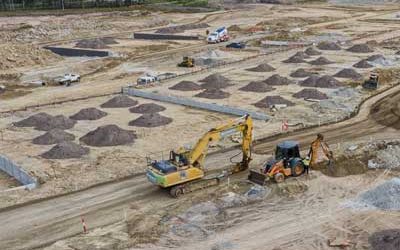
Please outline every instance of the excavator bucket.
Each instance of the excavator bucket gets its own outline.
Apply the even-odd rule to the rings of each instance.
[[[252,182],[260,185],[264,185],[269,178],[268,176],[258,171],[252,170],[249,171],[248,180]]]

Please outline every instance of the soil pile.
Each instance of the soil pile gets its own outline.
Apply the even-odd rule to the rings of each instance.
[[[321,55],[322,53],[318,51],[313,47],[310,47],[306,49],[305,52],[306,54],[310,56],[314,56]]]
[[[60,129],[52,129],[44,134],[35,138],[32,140],[33,144],[44,145],[48,145],[60,143],[66,141],[73,141],[75,138],[75,136]]]
[[[156,113],[147,113],[149,114],[144,114],[138,118],[129,122],[130,127],[131,126],[144,127],[157,127],[161,126],[166,125],[172,122],[173,120],[172,118],[161,116],[160,114]]]
[[[50,159],[64,159],[75,158],[79,158],[89,153],[89,148],[83,147],[75,143],[71,142],[61,142],[46,152],[41,155],[43,158]]]
[[[368,61],[364,59],[362,60],[357,63],[353,65],[353,67],[358,68],[371,68],[374,66],[369,63],[368,62]]]
[[[368,207],[371,207],[377,209],[396,211],[400,211],[400,178],[394,178],[374,188],[363,193],[358,197],[358,201],[362,204],[364,204]]]
[[[102,118],[103,117],[107,116],[107,113],[96,108],[84,108],[86,109],[82,109],[77,113],[71,116],[70,115],[70,119],[77,120],[97,120]]]
[[[169,89],[173,90],[186,91],[194,91],[201,90],[202,88],[200,85],[194,82],[190,81],[182,81],[180,82],[169,88]]]
[[[385,230],[373,233],[369,238],[369,242],[372,248],[372,250],[396,250],[400,249],[400,229],[392,229],[388,230]]]
[[[293,93],[293,97],[301,99],[301,98],[308,99],[312,99],[321,100],[328,99],[327,95],[326,94],[315,89],[308,89],[306,88],[294,94]]]
[[[379,54],[374,55],[370,56],[369,56],[366,60],[370,62],[373,62],[377,60],[386,60],[386,59],[383,55]]]
[[[145,103],[147,104],[142,104],[138,106],[130,108],[129,111],[133,113],[138,113],[142,114],[149,113],[155,113],[160,112],[165,110],[166,108],[160,105],[152,103]]]
[[[288,63],[303,63],[307,62],[301,57],[297,56],[293,56],[281,62]]]
[[[317,45],[317,47],[318,49],[323,50],[341,50],[341,48],[337,43],[331,42],[322,42]]]
[[[48,120],[52,119],[54,117],[44,112],[42,112],[37,114],[36,114],[29,117],[23,120],[14,123],[14,126],[19,127],[35,127],[43,123]]]
[[[334,77],[327,75],[321,77],[317,80],[316,85],[315,87],[322,88],[337,88],[343,85],[341,82],[337,80]]]
[[[278,74],[275,74],[265,80],[264,82],[269,85],[274,86],[285,85],[294,84],[294,81],[291,80],[285,77],[283,77]]]
[[[310,64],[315,65],[326,65],[334,63],[334,62],[331,61],[324,57],[320,57],[315,60],[309,62]]]
[[[230,95],[230,93],[222,91],[223,90],[213,88],[209,88],[200,93],[196,94],[195,97],[205,98],[210,99],[221,99],[228,98]]]
[[[292,102],[283,98],[284,97],[278,96],[268,96],[254,104],[254,106],[258,107],[259,108],[269,108],[274,106],[275,105],[283,105],[292,106],[296,105]]]
[[[217,73],[210,75],[199,81],[204,83],[200,86],[203,88],[206,89],[218,89],[225,88],[229,86],[231,86],[230,81],[229,79],[225,77],[218,73]]]
[[[344,69],[335,74],[334,77],[344,78],[348,78],[358,80],[362,78],[362,75],[358,73],[358,72],[353,69],[349,68],[345,68],[347,69]]]
[[[98,128],[88,133],[79,139],[87,145],[99,147],[111,146],[124,145],[129,143],[133,143],[137,136],[133,131],[125,130],[121,128],[116,125],[105,125]]]
[[[311,56],[306,53],[301,51],[298,52],[294,55],[293,56],[299,57],[305,59],[311,58],[309,57]]]
[[[245,86],[239,89],[239,90],[249,92],[267,92],[275,90],[276,89],[268,85],[264,82],[260,81],[253,81],[251,82]]]
[[[263,63],[253,68],[246,69],[247,71],[260,72],[271,72],[275,70],[275,68],[266,63]]]
[[[132,99],[125,95],[119,95],[117,96],[116,96],[106,102],[102,104],[101,105],[102,108],[124,108],[134,106],[138,104],[138,102],[137,101]]]
[[[166,34],[170,34],[181,33],[185,31],[186,30],[197,29],[202,28],[206,28],[211,27],[206,23],[199,23],[197,24],[188,24],[175,26],[169,27],[161,28],[156,31],[156,33]]]
[[[365,44],[358,44],[354,45],[348,49],[347,50],[347,51],[355,53],[370,53],[374,51],[369,45]]]
[[[315,87],[319,78],[319,76],[317,75],[312,75],[310,76],[304,80],[300,82],[300,85],[306,87]]]
[[[62,115],[58,115],[56,116],[48,118],[50,119],[45,120],[41,123],[34,126],[36,130],[47,131],[51,130],[56,128],[64,130],[73,128],[76,123],[76,121]]]
[[[308,77],[316,73],[306,71],[305,69],[301,68],[300,68],[290,74],[291,77],[297,78],[301,78]]]

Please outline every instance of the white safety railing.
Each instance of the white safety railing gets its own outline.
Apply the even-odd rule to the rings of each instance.
[[[21,183],[25,188],[30,190],[35,188],[39,185],[37,179],[31,176],[27,173],[20,167],[15,164],[4,156],[0,156],[0,170],[4,171],[4,172],[13,177]]]

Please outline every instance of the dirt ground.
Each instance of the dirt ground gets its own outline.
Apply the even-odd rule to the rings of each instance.
[[[378,169],[368,170],[369,160],[381,159],[388,151],[377,156],[371,153],[368,159],[348,155],[348,147],[356,145],[364,150],[375,139],[398,139],[398,81],[400,61],[395,44],[400,34],[400,24],[395,14],[400,11],[391,5],[352,6],[340,7],[320,3],[297,5],[247,4],[243,7],[208,13],[173,13],[134,11],[57,16],[37,16],[0,17],[2,49],[0,67],[0,85],[6,86],[6,92],[0,94],[0,152],[40,180],[40,187],[32,191],[20,190],[1,192],[17,185],[14,180],[0,174],[0,216],[7,223],[16,220],[9,232],[1,231],[0,238],[4,249],[29,249],[35,247],[48,250],[59,249],[214,249],[331,249],[328,242],[351,243],[346,249],[370,249],[370,235],[383,230],[399,228],[398,211],[366,210],[345,206],[366,191],[396,176],[397,170]],[[172,200],[163,192],[149,184],[143,175],[146,165],[146,156],[159,157],[167,155],[169,150],[194,144],[204,132],[235,117],[187,107],[132,97],[139,104],[154,103],[163,107],[159,113],[169,123],[159,127],[129,126],[143,114],[130,112],[129,108],[101,108],[102,104],[115,96],[123,87],[135,85],[137,78],[146,73],[159,74],[168,72],[181,75],[140,90],[194,99],[198,101],[221,104],[263,113],[272,117],[268,122],[254,121],[254,140],[272,136],[268,142],[262,140],[254,148],[252,167],[257,167],[270,156],[275,144],[285,138],[300,141],[304,152],[317,132],[325,134],[338,157],[337,172],[329,174],[326,169],[277,185],[273,184],[261,189],[246,182],[245,174],[233,177],[228,184],[191,194],[179,200]],[[64,131],[75,136],[74,142],[88,148],[88,154],[76,159],[46,159],[40,156],[55,145],[35,145],[31,140],[46,133],[29,127],[16,127],[14,123],[40,112],[69,117],[86,108],[96,108],[107,113],[97,120],[80,120],[71,128]],[[134,31],[154,33],[165,26],[206,23],[210,31],[222,26],[231,28],[231,41],[246,41],[247,47],[241,50],[227,49],[225,44],[205,44],[205,28],[188,29],[179,34],[201,36],[198,41],[142,40],[131,39]],[[305,89],[300,83],[307,78],[294,78],[289,75],[300,68],[317,73],[318,78],[332,76],[344,69],[352,68],[363,77],[357,80],[335,77],[343,86],[339,88],[313,88],[328,98],[323,100],[297,98],[292,96]],[[97,39],[111,37],[116,42],[105,46],[112,56],[104,58],[82,57],[62,57],[44,50],[45,44],[72,48],[83,39]],[[106,147],[87,146],[80,138],[99,127],[116,124],[121,129],[134,131],[133,144]],[[204,91],[201,80],[212,74],[218,74],[228,79],[229,83],[219,90],[226,92],[226,98],[212,99],[195,96]],[[228,152],[211,155],[206,164],[217,169],[229,164],[227,156],[236,153],[229,148],[237,144],[231,137],[209,148],[212,153],[224,148]],[[321,54],[302,59],[303,63],[285,63],[286,59],[323,41],[336,42],[343,49],[335,51],[317,49]],[[379,92],[383,95],[367,100],[357,117],[345,122],[289,134],[280,134],[282,121],[288,121],[290,131],[307,126],[339,121],[350,116],[362,102]],[[81,74],[82,81],[71,86],[33,86],[27,82],[41,79],[49,82],[55,77],[69,72]],[[254,104],[269,96],[280,96],[295,105],[281,109],[260,108]],[[359,85],[373,71],[380,71],[382,83],[377,91],[366,91]],[[302,42],[309,45],[303,47],[268,47],[263,44],[268,38]],[[251,82],[263,82],[272,86],[268,92],[250,92],[239,90]],[[73,191],[77,193],[14,209],[7,210],[8,206],[57,195],[67,194]],[[202,88],[194,91],[179,91],[170,88],[182,81],[195,82]],[[363,69],[352,67],[356,63],[378,53],[384,57],[370,62],[373,68]],[[369,53],[354,53],[346,49],[365,42],[374,51]],[[177,67],[183,56],[191,56],[199,63],[193,68]],[[279,85],[264,80],[276,74],[290,80],[288,85]],[[89,234],[81,234],[80,214],[87,215]],[[258,72],[246,70],[266,63],[275,69],[267,72]],[[334,63],[323,65],[313,65],[309,63],[321,56]],[[122,181],[82,191],[87,187],[118,179]],[[212,82],[205,85],[213,93]],[[29,214],[22,222],[20,214]],[[14,232],[21,232],[21,242]],[[83,203],[71,207],[70,202]],[[59,207],[51,207],[54,201]]]

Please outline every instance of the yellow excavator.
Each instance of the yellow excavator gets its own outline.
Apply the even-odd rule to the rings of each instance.
[[[227,124],[216,127],[210,130],[201,137],[192,149],[189,150],[181,148],[176,151],[171,151],[168,160],[152,160],[148,157],[148,168],[146,172],[146,176],[150,182],[163,188],[168,188],[172,197],[179,197],[185,193],[206,187],[211,185],[218,184],[220,180],[228,175],[242,171],[247,170],[251,159],[251,150],[253,127],[253,122],[251,116],[247,115],[238,119],[229,121]],[[234,165],[225,174],[213,176],[208,176],[204,167],[205,158],[207,154],[210,143],[218,141],[228,136],[238,133],[239,131],[242,136],[242,160]]]

